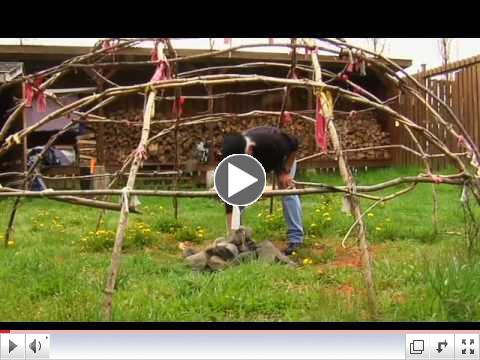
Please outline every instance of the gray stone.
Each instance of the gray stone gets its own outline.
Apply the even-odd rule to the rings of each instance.
[[[257,254],[259,259],[268,263],[279,262],[287,264],[291,266],[298,266],[295,262],[292,261],[286,256],[270,241],[264,241],[257,246]]]
[[[256,249],[256,245],[252,238],[253,232],[251,228],[241,226],[238,230],[230,232],[227,238],[227,241],[237,246],[238,250],[242,252]]]
[[[239,252],[238,247],[231,243],[224,242],[219,244],[219,245],[223,246],[228,249],[233,256],[233,258],[237,257],[239,254]]]
[[[257,258],[257,255],[255,251],[247,251],[239,254],[235,259],[235,263],[239,264],[239,263],[253,260]]]
[[[210,269],[215,271],[222,270],[228,266],[228,263],[218,256],[214,256],[216,255],[212,256],[208,259],[208,266]]]
[[[224,237],[220,237],[216,239],[215,240],[213,243],[213,245],[218,245],[218,244],[226,241]]]
[[[269,263],[273,263],[280,252],[274,245],[271,241],[264,241],[257,246],[257,250],[256,251],[259,259],[261,259],[261,260]]]
[[[207,254],[204,252],[206,251],[202,251],[198,253],[187,257],[185,260],[188,265],[192,267],[192,269],[199,270],[199,271],[204,270],[207,265]]]
[[[191,248],[185,248],[182,253],[182,256],[185,258],[193,255],[197,253],[197,251],[195,249]]]
[[[238,255],[238,251],[235,245],[226,243],[221,243],[217,245],[209,248],[205,250],[207,254],[208,257],[215,256],[217,256],[226,261],[232,260],[233,259]]]

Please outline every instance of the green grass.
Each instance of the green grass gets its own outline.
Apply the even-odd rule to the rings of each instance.
[[[141,198],[143,215],[131,215],[114,305],[114,320],[123,321],[359,321],[368,320],[366,293],[353,236],[347,241],[348,249],[342,249],[340,244],[353,219],[341,212],[341,196],[333,195],[309,195],[302,198],[307,245],[293,258],[303,265],[296,269],[276,264],[270,265],[252,261],[218,273],[194,273],[183,264],[178,243],[191,240],[201,246],[225,234],[225,217],[223,204],[214,199],[179,199],[179,221],[174,221],[171,200],[160,198]],[[432,193],[430,184],[419,184],[416,190],[372,210],[366,219],[373,258],[375,279],[380,321],[480,321],[480,266],[478,255],[466,256],[463,233],[463,215],[459,200],[461,189],[451,186],[438,186],[440,203],[438,235],[433,233],[431,224]],[[2,297],[0,321],[100,321],[105,282],[119,213],[109,212],[100,233],[94,233],[98,210],[76,207],[43,199],[25,200],[18,215],[15,243],[8,248],[0,247],[0,293]],[[280,199],[276,199],[274,214],[269,215],[269,200],[262,200],[249,208],[246,214],[246,225],[253,227],[255,240],[271,239],[281,246],[285,245],[285,230]],[[419,173],[417,168],[373,170],[358,173],[359,184],[371,184],[402,175]],[[7,223],[12,200],[2,200],[0,204],[0,242]],[[336,175],[306,175],[305,179],[341,185],[341,179]],[[372,202],[361,200],[364,208]]]

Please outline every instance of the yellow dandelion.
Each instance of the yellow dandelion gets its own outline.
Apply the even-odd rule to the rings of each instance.
[[[367,217],[373,217],[374,215],[374,214],[370,212],[371,213],[366,214],[369,216]]]

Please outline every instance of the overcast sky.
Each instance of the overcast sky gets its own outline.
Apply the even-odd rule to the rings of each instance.
[[[414,73],[420,68],[421,64],[426,64],[428,69],[441,65],[441,59],[439,53],[438,38],[387,38],[383,39],[386,44],[384,54],[393,58],[410,59],[414,62],[408,72]],[[480,54],[480,38],[457,38],[453,40],[452,53],[452,59],[453,61]],[[85,38],[73,38],[69,39],[61,38],[22,38],[21,41],[24,45],[31,44],[85,46],[91,46],[99,39]],[[174,41],[174,46],[181,48],[209,48],[209,41],[207,38],[197,38],[193,39],[178,40]],[[354,44],[363,46],[371,49],[371,44],[367,39],[359,38],[347,38],[346,40]],[[233,38],[233,46],[246,43],[257,43],[263,39],[241,38]],[[0,38],[0,44],[20,44],[20,38]],[[225,47],[223,38],[214,38],[214,49],[221,49]],[[259,48],[257,49],[248,49],[248,51],[285,51],[285,49]],[[288,41],[288,39],[275,39],[275,41],[281,42]],[[267,42],[267,38],[262,40]],[[151,46],[150,43],[145,46]]]

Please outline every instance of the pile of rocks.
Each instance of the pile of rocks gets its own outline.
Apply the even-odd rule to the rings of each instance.
[[[217,238],[214,243],[203,250],[198,252],[191,248],[184,249],[184,253],[185,261],[192,269],[200,271],[206,270],[215,271],[222,270],[229,266],[238,264],[247,259],[258,259],[269,263],[278,262],[287,264],[291,266],[297,265],[286,256],[270,241],[264,241],[258,244],[252,238],[253,233],[250,228],[242,227],[235,231],[231,232],[227,238]]]

